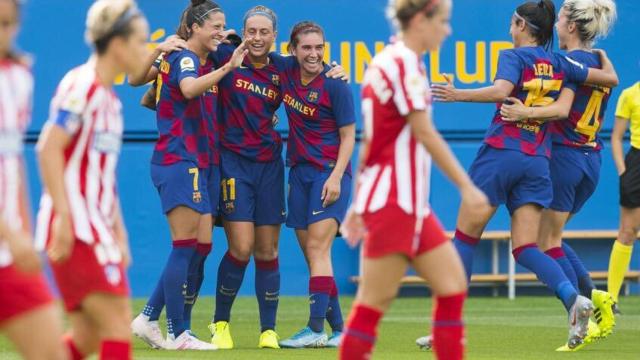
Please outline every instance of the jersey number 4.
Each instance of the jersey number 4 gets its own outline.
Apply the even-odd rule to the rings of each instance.
[[[586,136],[589,138],[589,142],[593,141],[601,123],[600,114],[603,100],[606,94],[610,92],[610,88],[595,88],[580,119],[577,123],[576,128],[576,132]]]

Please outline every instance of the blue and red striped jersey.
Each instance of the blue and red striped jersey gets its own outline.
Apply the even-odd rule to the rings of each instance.
[[[560,121],[554,121],[552,124],[552,143],[567,146],[588,149],[600,150],[603,146],[603,142],[599,134],[604,118],[611,92],[611,88],[581,84],[575,91],[575,96],[568,119]],[[591,68],[601,69],[602,65],[598,55],[588,51],[580,50],[576,50],[567,54],[568,57]]]
[[[218,127],[215,119],[218,91],[216,85],[202,95],[192,99],[185,98],[180,89],[180,81],[189,77],[197,78],[210,72],[214,69],[214,63],[212,59],[208,59],[202,65],[197,55],[189,50],[182,50],[166,55],[159,64],[160,73],[157,80],[158,92],[156,116],[159,135],[152,158],[153,164],[166,165],[182,161],[191,161],[201,168],[206,168],[213,164],[219,164],[218,138]]]
[[[498,68],[495,80],[502,79],[512,82],[515,86],[510,96],[519,98],[527,106],[546,106],[556,101],[563,86],[575,87],[575,84],[584,82],[587,76],[588,70],[585,66],[561,55],[546,51],[542,46],[503,50],[500,54],[498,62]],[[551,137],[548,128],[550,123],[534,120],[530,120],[519,122],[504,122],[500,114],[502,103],[498,103],[497,108],[491,124],[485,136],[485,143],[495,148],[517,150],[529,155],[544,156],[549,157],[551,152]]]

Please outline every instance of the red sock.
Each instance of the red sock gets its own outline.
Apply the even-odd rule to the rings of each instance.
[[[376,333],[377,326],[383,314],[377,310],[357,303],[354,307],[346,325],[341,345],[339,351],[339,359],[344,360],[366,360],[370,359],[376,339]]]
[[[129,360],[133,359],[132,354],[131,344],[129,341],[115,340],[102,340],[101,346],[99,360]]]
[[[68,350],[69,355],[71,360],[82,360],[85,358],[84,356],[77,347],[74,343],[72,337],[68,335],[63,336],[63,341]]]
[[[457,295],[442,297],[437,297],[433,318],[433,346],[436,354],[436,358],[440,360],[462,360],[464,356],[464,325],[462,321],[462,313],[464,301],[466,297],[466,293],[462,293]]]

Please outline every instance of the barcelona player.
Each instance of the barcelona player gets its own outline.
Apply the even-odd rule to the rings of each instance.
[[[3,29],[0,33],[0,108],[2,112],[0,119],[0,294],[0,332],[4,333],[13,342],[21,356],[26,359],[44,359],[61,360],[67,358],[62,341],[62,324],[40,267],[40,261],[32,245],[26,177],[23,156],[23,138],[30,119],[33,88],[33,79],[28,58],[16,52],[13,47],[20,21],[20,4],[15,0],[0,0],[0,23]],[[37,346],[33,346],[35,338],[38,342]]]
[[[520,99],[528,106],[542,106],[550,104],[557,99],[564,84],[587,82],[605,86],[617,86],[617,77],[612,68],[606,71],[588,68],[582,64],[548,51],[552,40],[555,20],[555,6],[551,0],[544,0],[537,2],[527,2],[517,7],[512,17],[510,31],[516,49],[502,50],[498,63],[498,70],[493,85],[479,89],[459,90],[450,85],[433,85],[433,93],[439,101],[498,102],[498,108],[480,149],[469,171],[473,181],[489,196],[492,207],[479,216],[469,216],[471,209],[463,203],[459,211],[454,243],[463,261],[469,279],[474,251],[484,229],[499,205],[505,204],[511,216],[511,239],[513,243],[513,256],[518,263],[536,274],[540,280],[560,298],[569,315],[569,328],[568,347],[573,348],[581,344],[587,333],[587,324],[593,308],[591,301],[578,293],[557,262],[539,249],[536,244],[540,223],[542,208],[548,208],[552,200],[552,188],[548,165],[551,147],[551,138],[548,129],[549,123],[533,120],[518,123],[506,122],[502,119],[499,109],[503,101],[510,95]]]
[[[198,285],[198,280],[187,283],[189,272],[201,272],[205,256],[211,250],[211,233],[213,218],[217,215],[219,172],[219,155],[217,149],[217,128],[214,119],[217,100],[215,86],[223,76],[239,65],[245,55],[244,45],[239,46],[233,53],[229,62],[215,70],[209,55],[220,43],[225,24],[225,16],[220,7],[211,1],[194,0],[183,14],[186,37],[186,49],[166,54],[159,65],[157,115],[158,129],[160,134],[151,162],[151,176],[160,196],[163,210],[167,217],[171,229],[172,249],[158,284],[141,315],[132,324],[134,333],[153,347],[182,350],[214,350],[215,346],[199,340],[189,330],[190,324],[185,322],[185,302],[196,299],[184,297],[183,286]],[[162,343],[157,321],[160,311],[165,304],[167,313],[167,341]],[[203,233],[207,234],[205,243],[197,241]]]
[[[339,79],[331,79],[321,75],[332,69],[323,63],[325,41],[323,29],[315,23],[306,21],[295,25],[291,33],[289,51],[297,61],[285,69],[281,79],[284,105],[288,116],[290,133],[287,150],[287,164],[291,169],[289,175],[288,215],[286,225],[294,229],[308,265],[310,274],[309,286],[310,314],[307,326],[290,338],[280,342],[280,346],[290,348],[315,347],[337,347],[340,343],[343,324],[331,259],[331,247],[339,226],[346,213],[349,202],[351,186],[351,158],[355,144],[355,116],[353,100],[348,84]],[[326,316],[334,332],[329,340],[323,330]]]
[[[119,73],[135,71],[140,64],[139,60],[147,55],[148,24],[132,0],[98,0],[89,8],[86,24],[86,38],[95,50],[88,61],[68,72],[61,81],[51,102],[50,115],[37,144],[37,152],[44,189],[38,216],[36,243],[40,249],[46,248],[54,277],[69,316],[71,332],[68,344],[73,359],[81,359],[99,351],[100,359],[132,359],[130,322],[131,314],[126,268],[130,261],[127,236],[122,215],[116,183],[116,168],[121,147],[123,127],[122,106],[111,85]]]
[[[610,334],[615,324],[612,294],[596,289],[584,265],[570,246],[562,241],[562,231],[567,221],[579,211],[595,190],[599,179],[603,143],[600,133],[611,90],[610,88],[587,85],[580,85],[576,89],[565,86],[557,102],[544,107],[526,107],[518,98],[507,98],[514,104],[501,106],[501,114],[505,120],[547,119],[556,118],[568,120],[551,122],[552,152],[549,165],[553,189],[553,199],[549,209],[543,210],[538,241],[539,247],[556,260],[567,276],[582,295],[592,299],[598,330],[594,332],[590,331],[593,335],[605,337]],[[611,64],[601,64],[600,56],[591,50],[595,40],[606,35],[616,18],[616,6],[612,0],[566,0],[562,5],[556,26],[561,48],[567,50],[570,58],[593,68],[611,67]]]
[[[390,2],[390,12],[400,28],[396,43],[388,46],[374,58],[365,75],[362,93],[362,108],[365,127],[365,137],[361,152],[361,170],[358,175],[355,201],[342,226],[342,231],[350,245],[355,245],[364,236],[362,271],[362,280],[340,345],[339,358],[346,360],[370,359],[375,342],[378,324],[383,314],[397,294],[401,278],[410,264],[430,285],[436,298],[433,325],[437,359],[460,360],[464,357],[464,326],[462,322],[462,307],[467,294],[463,267],[453,245],[447,238],[436,216],[428,204],[431,158],[460,190],[463,204],[473,209],[472,216],[488,211],[488,199],[472,182],[433,125],[431,109],[431,98],[422,55],[427,51],[437,49],[451,32],[449,22],[452,3],[448,0],[398,0]]]

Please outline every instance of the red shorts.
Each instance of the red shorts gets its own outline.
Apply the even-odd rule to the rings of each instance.
[[[122,296],[129,296],[129,291],[126,273],[122,264],[109,264],[103,265],[98,261],[93,246],[81,241],[76,240],[74,244],[73,251],[71,257],[62,263],[51,263],[52,271],[66,309],[68,312],[75,311],[79,309],[84,299],[89,295],[95,293],[104,293]]]
[[[417,216],[407,214],[398,207],[394,206],[384,208],[374,213],[365,213],[363,216],[367,231],[364,241],[364,256],[370,258],[376,258],[397,253],[406,255],[410,260],[450,240],[446,236],[442,226],[433,212],[424,219],[420,233],[416,233]]]
[[[0,325],[14,317],[27,313],[39,307],[52,303],[53,299],[43,274],[40,272],[32,274],[23,273],[17,269],[13,264],[9,266],[0,268]]]

